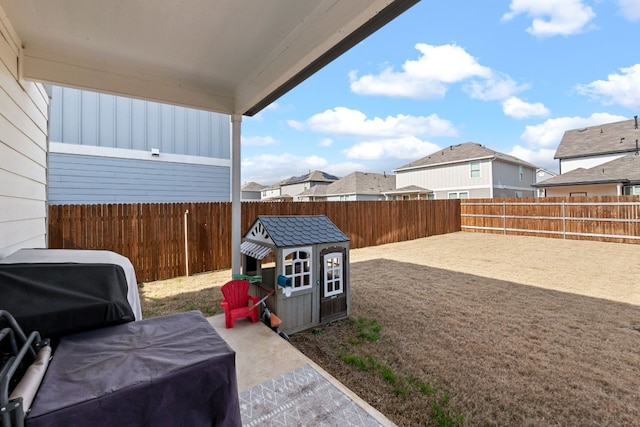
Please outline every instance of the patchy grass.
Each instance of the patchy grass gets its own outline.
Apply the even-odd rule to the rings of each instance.
[[[321,364],[326,359],[317,360],[319,354],[327,356],[329,361],[336,356],[344,363],[337,378],[346,383],[345,378],[357,378],[358,388],[367,387],[375,387],[378,393],[385,396],[388,404],[402,407],[421,408],[420,412],[405,413],[404,419],[394,419],[393,414],[387,414],[391,419],[404,425],[457,426],[463,425],[464,417],[451,408],[449,394],[443,391],[439,392],[432,386],[421,380],[417,380],[410,368],[399,366],[391,366],[385,359],[388,347],[393,342],[381,336],[382,326],[378,320],[364,317],[356,317],[328,325],[321,334],[315,333],[316,329],[296,334],[292,338],[293,344]],[[335,375],[336,365],[329,368]]]

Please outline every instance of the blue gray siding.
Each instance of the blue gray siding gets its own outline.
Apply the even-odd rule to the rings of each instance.
[[[49,203],[53,205],[58,204],[142,203],[149,202],[185,202],[230,201],[230,176],[228,167],[207,165],[167,162],[55,153],[49,153]]]
[[[50,204],[142,203],[230,201],[230,170],[231,128],[229,116],[216,113],[92,92],[53,86],[51,99],[48,198]]]
[[[145,101],[54,86],[52,90],[50,121],[50,141],[84,145],[147,151],[156,148],[162,153],[179,154],[226,159],[230,159],[230,120],[228,115]]]

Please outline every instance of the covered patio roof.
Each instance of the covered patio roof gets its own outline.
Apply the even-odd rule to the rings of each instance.
[[[420,0],[326,0],[304,1],[276,0],[165,0],[143,1],[96,0],[0,0],[0,5],[14,29],[5,29],[14,44],[22,49],[20,72],[25,79],[231,114],[253,115]]]
[[[419,1],[415,0],[157,0],[0,0],[0,33],[18,54],[18,74],[21,79],[72,87],[229,114],[232,122],[231,185],[232,215],[232,272],[240,273],[240,124],[242,115],[252,116]]]

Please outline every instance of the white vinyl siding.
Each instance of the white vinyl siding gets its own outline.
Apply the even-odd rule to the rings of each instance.
[[[0,28],[0,257],[4,257],[23,247],[46,247],[46,216],[47,134],[48,97],[43,85],[25,81],[19,82],[17,65],[19,45],[9,34],[8,22],[0,21]]]
[[[617,154],[613,154],[592,156],[580,158],[570,159],[560,159],[560,172],[563,174],[579,168],[583,168],[588,169],[622,157],[629,153],[621,153]]]
[[[470,176],[470,164],[468,161],[459,163],[437,166],[429,168],[404,171],[398,171],[396,174],[396,188],[400,188],[412,185],[430,189],[436,191],[442,191],[447,188],[452,189],[457,188],[461,189],[474,187],[478,188],[482,187],[489,188],[491,184],[491,161],[488,160],[480,162],[480,177],[471,179]]]

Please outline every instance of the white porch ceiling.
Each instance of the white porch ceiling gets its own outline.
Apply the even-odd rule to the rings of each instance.
[[[253,115],[420,0],[33,0],[0,0],[0,19],[10,23],[9,35],[17,46],[22,46],[21,75],[26,79],[232,114]]]

